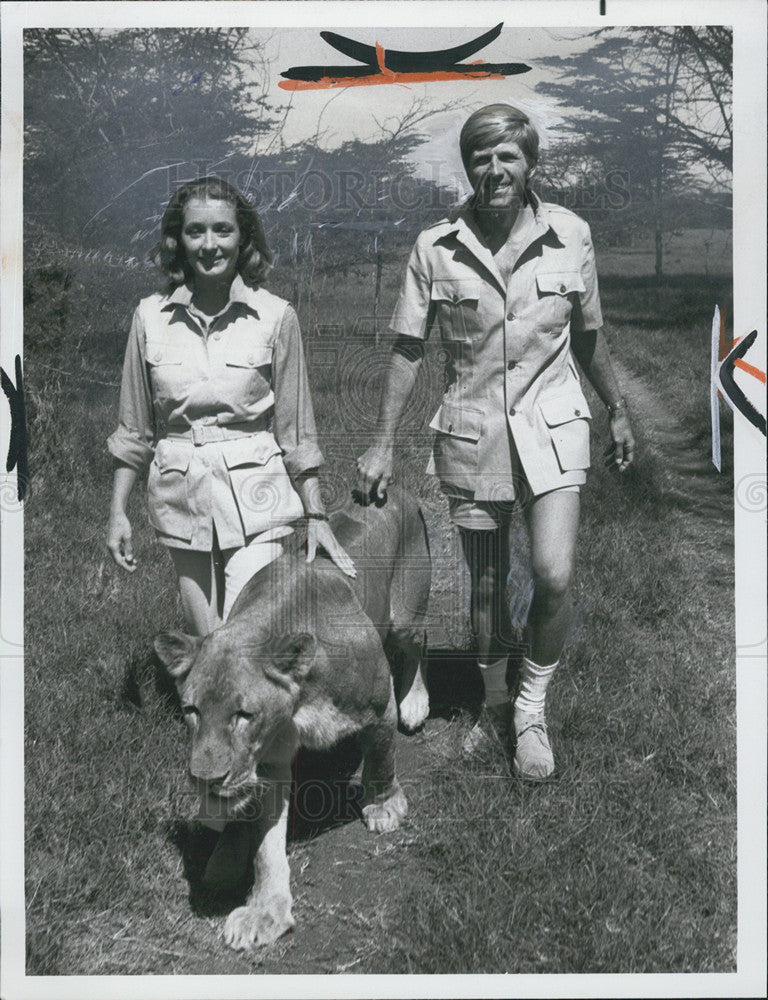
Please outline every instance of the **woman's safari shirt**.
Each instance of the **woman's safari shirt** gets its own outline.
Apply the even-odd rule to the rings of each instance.
[[[141,301],[134,315],[125,356],[117,428],[107,442],[112,456],[140,472],[149,466],[148,500],[149,518],[161,541],[170,546],[206,551],[212,550],[214,527],[220,549],[240,547],[255,534],[279,528],[300,516],[304,510],[287,474],[295,475],[323,463],[317,438],[297,316],[290,304],[265,290],[249,288],[238,274],[233,281],[227,307],[210,320],[193,309],[191,284],[178,286],[170,294],[155,294]]]

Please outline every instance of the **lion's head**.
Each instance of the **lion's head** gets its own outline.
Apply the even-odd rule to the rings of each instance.
[[[243,813],[261,781],[260,762],[292,756],[294,735],[291,720],[299,699],[300,684],[316,652],[316,640],[307,634],[275,639],[252,646],[245,645],[223,628],[202,639],[176,631],[159,635],[153,643],[158,656],[176,682],[184,716],[191,733],[192,742],[189,768],[192,778],[224,817]]]

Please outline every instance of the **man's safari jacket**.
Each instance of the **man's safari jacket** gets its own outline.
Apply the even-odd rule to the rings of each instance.
[[[537,200],[526,210],[532,216],[510,280],[506,285],[467,208],[421,232],[412,253],[390,327],[395,333],[426,340],[432,327],[437,324],[448,361],[449,387],[430,425],[437,433],[428,472],[438,475],[443,484],[473,493],[476,500],[511,500],[520,493],[524,478],[534,495],[585,481],[589,463],[589,411],[570,350],[571,335],[603,326],[589,225],[567,209]]]

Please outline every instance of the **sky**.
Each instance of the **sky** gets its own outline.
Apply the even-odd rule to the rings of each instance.
[[[451,174],[464,177],[458,152],[458,133],[464,121],[475,108],[500,101],[515,104],[530,114],[539,129],[543,149],[557,140],[558,126],[569,109],[559,108],[555,102],[534,93],[537,82],[556,78],[556,71],[540,64],[543,57],[573,54],[592,45],[585,32],[572,29],[504,28],[499,37],[471,58],[491,62],[524,62],[531,66],[531,71],[502,80],[456,82],[434,81],[408,86],[398,85],[362,86],[333,90],[287,92],[277,86],[280,71],[296,65],[359,65],[324,42],[318,29],[283,29],[267,37],[265,55],[269,61],[272,80],[267,96],[281,118],[285,116],[283,133],[286,144],[317,136],[322,146],[331,148],[351,139],[364,140],[381,137],[383,126],[392,125],[419,100],[432,110],[451,103],[452,109],[428,119],[420,129],[430,140],[413,153],[418,172],[430,177],[435,160],[446,163]],[[446,48],[471,40],[494,26],[490,23],[484,27],[417,29],[331,26],[327,29],[373,46],[377,41],[386,48],[421,51]]]

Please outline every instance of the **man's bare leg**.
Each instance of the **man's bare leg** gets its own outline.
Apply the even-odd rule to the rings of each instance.
[[[520,777],[530,780],[544,780],[554,772],[554,759],[546,730],[545,701],[547,688],[557,667],[572,617],[573,607],[570,586],[578,528],[580,505],[578,491],[554,491],[532,499],[526,510],[526,519],[530,537],[532,570],[534,579],[534,596],[528,620],[529,657],[524,658],[518,694],[514,704],[513,718],[517,741],[514,770]]]

